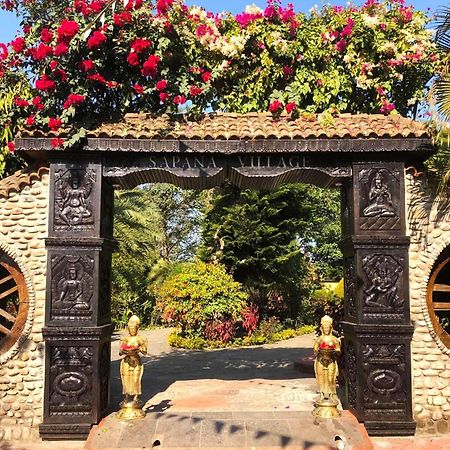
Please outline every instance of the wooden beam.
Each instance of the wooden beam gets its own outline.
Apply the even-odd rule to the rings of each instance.
[[[16,317],[15,317],[6,311],[0,308],[0,316],[2,316],[10,322],[14,323],[16,321]]]
[[[10,333],[11,330],[7,329],[7,328],[0,324],[0,332],[2,332],[6,335]]]
[[[436,283],[433,288],[433,291],[436,292],[450,292],[450,285],[442,284],[440,284]]]
[[[0,299],[7,297],[9,295],[14,292],[18,290],[18,286],[17,285],[12,288],[6,291],[1,294],[0,295]]]
[[[0,280],[0,284],[2,284],[12,279],[13,279],[13,275],[9,275]]]
[[[450,302],[433,302],[432,304],[434,309],[440,311],[450,311]]]

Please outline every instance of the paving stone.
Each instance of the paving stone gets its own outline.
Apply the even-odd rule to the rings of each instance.
[[[207,419],[201,422],[201,433],[199,446],[203,448],[220,447],[242,447],[246,445],[246,428],[245,421],[241,420],[235,420]]]

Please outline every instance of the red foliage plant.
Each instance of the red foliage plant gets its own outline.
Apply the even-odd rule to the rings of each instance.
[[[256,329],[260,319],[258,306],[252,303],[242,312],[242,324],[243,328],[247,331],[247,335],[250,337],[251,335]]]
[[[226,320],[218,321],[208,321],[206,324],[204,333],[206,338],[209,340],[219,340],[224,343],[230,342],[234,338],[236,331],[235,323],[231,318]]]

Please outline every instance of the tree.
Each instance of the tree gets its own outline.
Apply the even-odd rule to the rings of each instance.
[[[437,16],[436,42],[445,54],[445,56],[442,60],[442,65],[438,77],[435,81],[433,91],[435,98],[438,113],[443,122],[448,126],[450,123],[450,7],[444,7],[439,12]]]
[[[282,308],[287,306],[290,311],[284,311],[284,315],[297,316],[300,297],[307,291],[311,272],[302,247],[302,242],[309,242],[311,237],[308,233],[313,210],[306,185],[285,185],[271,192],[241,190],[228,184],[213,197],[212,205],[206,211],[202,231],[202,244],[198,254],[205,260],[216,260],[225,265],[237,281],[241,282],[250,294],[250,300],[258,304],[263,313],[269,314],[272,310],[283,315]]]

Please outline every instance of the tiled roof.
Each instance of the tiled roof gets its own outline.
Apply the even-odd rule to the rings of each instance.
[[[342,114],[334,117],[331,123],[322,122],[315,117],[301,118],[293,120],[284,115],[275,121],[271,113],[249,113],[245,114],[223,113],[207,114],[197,121],[188,121],[180,117],[174,118],[167,115],[157,116],[142,114],[127,114],[121,122],[113,123],[105,123],[95,129],[88,131],[86,137],[92,138],[144,139],[207,140],[243,140],[266,139],[328,139],[351,138],[427,138],[428,134],[425,126],[421,123],[396,115],[385,116],[380,114],[371,115],[365,114],[356,115]],[[47,133],[39,130],[25,130],[21,132],[20,138],[54,137],[58,134],[51,132]],[[63,137],[64,133],[58,135]]]
[[[48,167],[41,167],[34,169],[30,167],[23,169],[16,172],[10,176],[0,180],[0,197],[8,197],[13,192],[18,192],[22,190],[25,186],[31,186],[32,182],[36,180],[41,180],[43,175],[49,173]]]

